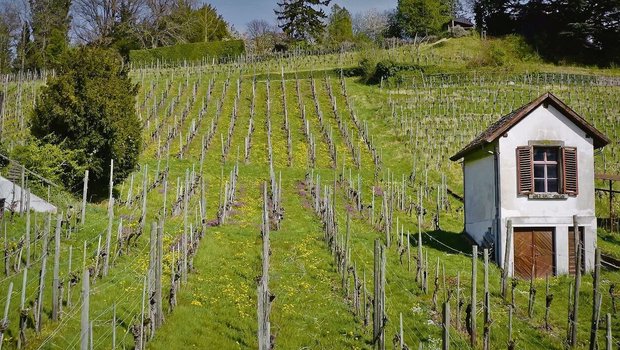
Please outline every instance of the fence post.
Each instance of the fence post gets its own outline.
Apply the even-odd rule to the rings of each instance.
[[[612,350],[613,345],[612,330],[611,324],[612,320],[611,315],[612,314],[608,313],[606,315],[606,350]]]
[[[89,283],[90,279],[89,270],[85,268],[83,271],[82,282],[82,303],[81,320],[80,343],[80,350],[89,350],[89,298],[90,288]]]
[[[442,349],[445,350],[449,350],[450,341],[450,337],[449,332],[451,320],[450,317],[450,302],[448,298],[444,303],[443,308],[443,344]]]
[[[26,192],[26,208],[25,206],[26,212],[26,224],[25,241],[24,245],[26,246],[26,267],[30,267],[31,247],[31,241],[30,236],[31,232],[31,223],[30,204],[30,200],[31,194],[29,188]]]
[[[104,259],[102,276],[105,277],[107,276],[109,268],[109,260],[111,253],[111,249],[112,229],[114,217],[114,204],[115,200],[112,196],[110,199],[110,204],[108,210],[108,223],[106,235],[106,243]]]
[[[577,325],[579,306],[579,299],[581,279],[582,251],[582,242],[580,241],[579,228],[577,221],[577,217],[576,214],[573,218],[573,223],[575,238],[576,251],[577,255],[576,259],[576,272],[574,286],[572,311],[571,315],[570,324],[570,333],[569,344],[572,348],[576,346],[577,338]]]
[[[113,306],[113,310],[112,329],[112,350],[115,350],[116,348],[116,304],[114,304]]]
[[[509,260],[510,254],[512,250],[513,232],[512,220],[508,218],[507,223],[507,236],[505,244],[504,259],[502,273],[501,290],[502,296],[506,301],[507,293],[507,282],[509,266]]]
[[[89,170],[85,170],[82,201],[81,214],[81,225],[85,225],[85,218],[86,206],[87,198],[88,186]]]
[[[10,306],[11,297],[13,289],[13,282],[10,282],[5,306],[4,315],[3,319],[2,320],[2,329],[0,329],[0,348],[1,350],[4,336],[4,329],[9,326],[8,325],[8,314]]]
[[[477,291],[477,264],[478,246],[473,244],[472,249],[472,260],[471,293],[471,323],[470,344],[472,348],[476,348],[477,329],[476,331],[477,299],[476,293]]]
[[[483,342],[483,348],[486,350],[490,350],[490,328],[491,324],[490,311],[490,305],[489,282],[488,276],[489,258],[489,253],[487,248],[483,249],[484,255],[484,284],[483,309],[484,319]]]
[[[373,347],[378,350],[385,350],[385,324],[386,320],[385,315],[385,263],[386,263],[384,246],[381,244],[380,239],[375,239],[374,262],[374,303],[373,326]]]
[[[589,349],[593,350],[597,349],[597,333],[600,313],[601,295],[599,287],[600,281],[600,273],[601,257],[599,248],[596,248],[595,253],[595,268],[593,276],[593,307],[591,325],[590,340]]]
[[[59,313],[59,273],[60,251],[60,235],[62,220],[62,214],[58,214],[57,221],[55,233],[55,250],[53,271],[52,292],[52,321],[58,321]]]
[[[157,241],[156,245],[157,254],[155,270],[155,303],[156,301],[155,310],[155,324],[156,328],[160,327],[163,323],[164,317],[163,313],[162,296],[162,278],[163,246],[163,222],[157,227]]]
[[[26,308],[25,310],[25,305],[27,282],[27,273],[29,269],[25,268],[23,274],[22,286],[20,304],[19,330],[19,335],[17,341],[17,348],[21,350],[22,346],[26,346],[25,330],[27,325],[28,313]]]
[[[43,299],[45,284],[45,275],[47,262],[48,250],[48,239],[50,230],[51,220],[51,213],[47,216],[43,237],[43,246],[41,267],[40,274],[40,278],[38,294],[38,301],[35,306],[34,314],[36,327],[35,328],[36,332],[40,333],[42,318],[41,318]]]

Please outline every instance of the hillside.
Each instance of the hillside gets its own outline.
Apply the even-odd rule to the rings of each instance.
[[[269,290],[275,297],[270,311],[271,332],[277,348],[350,349],[371,348],[375,240],[387,243],[385,277],[386,343],[404,341],[409,348],[441,348],[441,305],[451,294],[452,324],[449,337],[452,348],[467,348],[469,341],[465,327],[466,306],[470,303],[472,247],[462,233],[464,205],[450,193],[462,194],[461,165],[447,159],[495,120],[550,90],[614,141],[595,156],[596,171],[620,174],[617,137],[620,112],[619,71],[549,65],[499,42],[490,44],[471,37],[434,44],[369,52],[283,57],[257,62],[136,69],[131,75],[140,85],[137,107],[144,125],[141,167],[127,181],[115,185],[113,218],[108,220],[108,202],[88,204],[85,223],[72,232],[59,232],[60,320],[51,321],[54,241],[49,244],[49,256],[43,258],[44,231],[54,235],[55,216],[46,230],[42,216],[31,215],[31,267],[23,269],[27,214],[6,221],[4,243],[9,269],[0,282],[0,295],[13,285],[3,346],[17,347],[21,295],[27,310],[26,348],[79,348],[80,341],[82,268],[91,269],[89,304],[93,348],[133,347],[144,338],[148,349],[174,349],[187,347],[233,349],[257,348],[257,283],[261,277],[263,184],[268,187],[270,234]],[[549,277],[549,292],[554,296],[548,313],[550,329],[544,329],[546,281],[536,281],[532,316],[528,315],[529,281],[519,281],[514,290],[515,306],[512,335],[518,349],[564,349],[571,277]],[[26,139],[27,129],[21,117],[28,113],[42,80],[36,77],[8,82],[3,136],[17,143]],[[508,343],[508,304],[500,296],[500,270],[492,263],[488,272],[490,295],[490,347],[503,348]],[[155,282],[150,255],[154,256],[152,223],[163,225],[163,254],[162,299],[165,321],[154,333],[145,331],[154,323],[149,311]],[[339,72],[355,66],[371,53],[375,62],[388,60],[414,66],[376,85],[363,84],[359,76],[346,77]],[[588,347],[592,302],[592,276],[586,275],[582,282],[577,347]],[[602,271],[602,315],[612,312],[611,286],[620,283],[620,271]],[[477,262],[478,348],[482,343],[483,255]],[[501,65],[479,63],[488,45],[504,47]],[[42,266],[44,283],[40,333],[35,331],[34,317]],[[416,278],[419,236],[422,242],[427,288]],[[607,252],[618,252],[617,237],[601,231],[600,246]],[[109,274],[101,277],[108,230],[112,255]],[[80,208],[81,189],[71,189],[74,197],[59,204]],[[597,216],[607,217],[607,197],[598,197]],[[614,312],[612,327],[614,339],[620,339],[618,319]],[[144,225],[143,233],[128,244],[126,238]],[[597,339],[604,345],[606,324],[603,320]],[[182,257],[187,249],[189,256],[185,264]]]

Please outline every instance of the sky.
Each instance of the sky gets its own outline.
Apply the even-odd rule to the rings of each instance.
[[[254,19],[263,19],[275,24],[275,15],[273,10],[277,7],[276,3],[280,0],[208,0],[203,2],[212,4],[224,18],[228,22],[233,25],[238,31],[243,32],[246,30],[246,24]],[[394,9],[398,0],[332,0],[330,7],[334,4],[347,8],[353,14],[371,9],[383,10]],[[329,9],[325,12],[329,13]]]

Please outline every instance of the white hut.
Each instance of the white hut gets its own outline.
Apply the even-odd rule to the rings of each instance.
[[[576,253],[575,242],[582,242],[585,270],[591,269],[594,264],[594,253],[597,243],[597,223],[595,215],[594,150],[609,144],[609,139],[551,93],[546,93],[530,103],[501,118],[450,159],[456,161],[463,159],[464,188],[465,232],[480,245],[494,248],[496,261],[502,266],[507,245],[507,224],[509,220],[514,228],[511,248],[508,254],[508,274],[528,278],[533,270],[536,277],[574,273]],[[579,238],[574,233],[574,226],[578,226]]]

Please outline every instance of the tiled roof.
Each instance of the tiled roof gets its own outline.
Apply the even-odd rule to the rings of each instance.
[[[473,151],[485,145],[493,142],[499,137],[505,133],[541,104],[551,104],[579,127],[588,133],[594,139],[594,148],[600,148],[609,143],[609,139],[555,96],[551,93],[547,92],[535,100],[504,116],[490,126],[462,149],[450,158],[452,161],[456,161]]]

